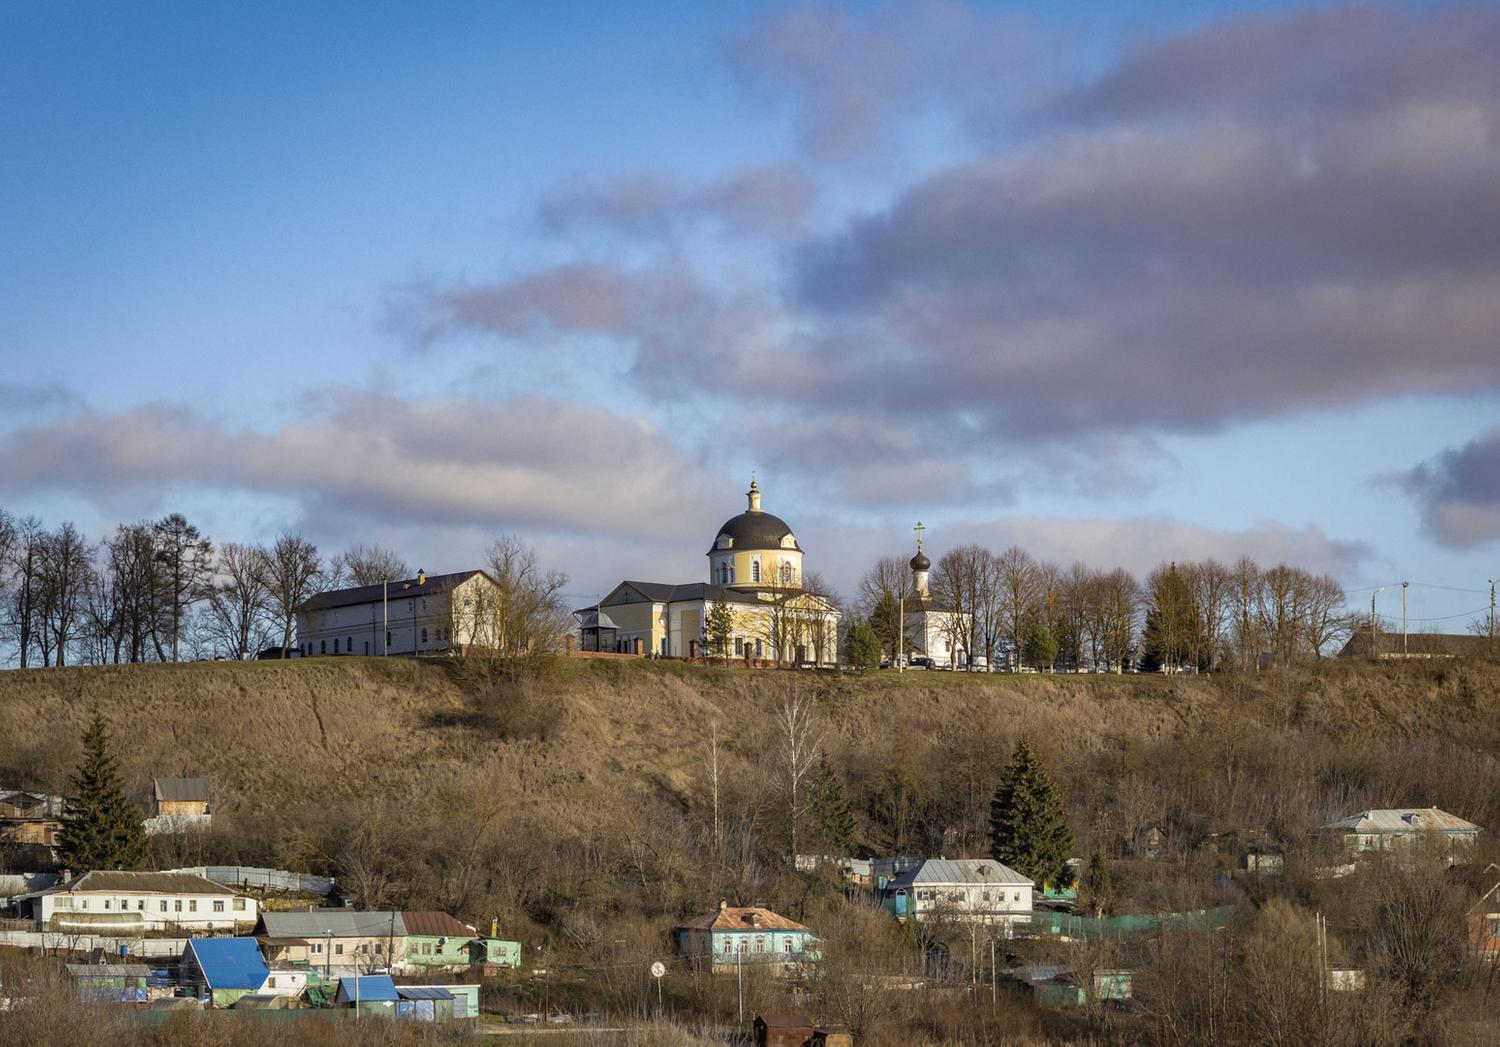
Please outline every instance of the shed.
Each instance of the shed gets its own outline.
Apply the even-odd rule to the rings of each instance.
[[[269,972],[255,938],[241,937],[237,938],[190,938],[182,959],[180,977],[185,984],[200,985],[206,988],[215,1007],[230,1007],[242,996],[257,992],[265,986]]]
[[[79,997],[89,1002],[145,1002],[147,998],[148,979],[152,976],[150,968],[142,964],[66,964],[66,970]]]
[[[814,1026],[808,1019],[800,1015],[774,1014],[757,1016],[754,1020],[755,1047],[807,1047],[814,1033]]]
[[[396,989],[399,999],[397,1005],[397,1018],[425,1021],[448,1022],[455,1017],[455,995],[442,986],[400,986]]]
[[[853,1047],[853,1036],[848,1030],[841,1028],[816,1029],[810,1042],[813,1047]]]
[[[351,1007],[361,1011],[394,1015],[399,998],[391,975],[363,975],[341,978],[335,1002],[336,1006]]]

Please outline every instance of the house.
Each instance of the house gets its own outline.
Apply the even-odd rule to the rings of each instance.
[[[230,1008],[245,995],[262,992],[266,988],[270,971],[255,940],[247,937],[233,938],[193,938],[188,941],[179,965],[179,979],[182,984],[193,989],[196,995],[209,997],[211,1007]]]
[[[290,912],[263,912],[255,933],[273,966],[322,968],[327,973],[336,968],[367,972],[389,969],[403,958],[407,930],[400,911],[360,912],[342,909],[316,909]]]
[[[1354,632],[1338,654],[1340,658],[1374,658],[1379,660],[1477,658],[1497,653],[1495,642],[1485,635],[1415,632],[1407,633],[1377,632],[1372,636],[1367,623],[1364,628]]]
[[[481,935],[470,943],[471,957],[471,965],[490,967],[501,967],[520,968],[521,946],[519,942]]]
[[[913,919],[925,923],[945,920],[1002,925],[1008,935],[1019,925],[1029,921],[1032,908],[1034,881],[992,859],[929,859],[897,876],[887,884],[883,892],[884,907],[899,919]]]
[[[676,930],[678,949],[688,966],[698,969],[729,970],[740,964],[765,964],[784,969],[817,958],[817,940],[808,927],[761,907],[731,907],[721,898],[718,909],[679,926]]]
[[[88,1002],[122,1002],[139,1003],[148,1001],[148,983],[152,975],[151,969],[144,964],[66,964],[65,969],[79,998]]]
[[[1121,969],[1102,969],[1094,971],[1091,978],[1081,975],[1070,967],[1055,965],[1031,965],[1005,971],[1008,978],[1021,984],[1043,1006],[1064,1008],[1082,1006],[1092,1001],[1097,1002],[1123,1003],[1133,998],[1133,971]]]
[[[335,1001],[335,1006],[351,1008],[361,1015],[372,1014],[396,1015],[399,996],[392,978],[388,975],[364,975],[341,978]]]
[[[306,601],[297,611],[297,653],[302,656],[464,653],[469,647],[493,647],[500,586],[483,570],[468,570],[431,576],[419,571],[417,577],[320,593]]]
[[[8,843],[38,845],[50,848],[56,847],[56,837],[60,829],[65,803],[63,796],[19,790],[0,791],[0,840]]]
[[[220,931],[227,934],[256,924],[258,905],[257,901],[198,875],[186,873],[110,871],[90,871],[66,883],[23,898],[20,902],[28,907],[38,930],[63,932],[140,933],[147,931]]]
[[[804,587],[803,550],[787,522],[761,509],[761,490],[752,479],[746,511],[722,523],[707,552],[708,582],[677,584],[626,580],[597,603],[574,612],[579,621],[579,648],[584,652],[643,654],[689,658],[711,655],[758,661],[765,660],[804,665],[835,665],[838,659],[840,613],[830,600]],[[710,651],[709,614],[720,606],[727,610],[726,649]]]
[[[1471,852],[1478,842],[1479,826],[1434,807],[1424,808],[1374,809],[1355,814],[1324,825],[1323,830],[1341,838],[1345,850],[1350,856],[1432,845],[1453,852]]]
[[[211,818],[208,784],[204,778],[154,778],[153,783],[152,814],[143,822],[147,835],[203,830],[210,828]]]
[[[404,947],[400,953],[399,972],[415,974],[426,970],[461,969],[475,962],[477,933],[475,928],[462,923],[449,914],[440,912],[401,912],[400,917],[405,930]]]

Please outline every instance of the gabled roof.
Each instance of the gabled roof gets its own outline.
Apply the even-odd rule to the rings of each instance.
[[[111,870],[97,870],[88,872],[66,883],[40,893],[46,894],[97,891],[115,893],[146,894],[188,894],[232,897],[237,893],[231,889],[195,874],[176,872],[142,872]]]
[[[366,1002],[394,1002],[398,1000],[397,991],[391,975],[364,975],[345,977],[340,980],[337,1001],[341,1003]]]
[[[646,602],[665,603],[700,600],[722,600],[726,602],[753,604],[761,602],[754,593],[719,587],[702,582],[674,584],[627,580],[622,582],[596,606],[608,607]],[[579,611],[593,611],[593,606]]]
[[[406,930],[406,934],[431,937],[470,938],[476,934],[475,928],[466,925],[447,913],[432,911],[411,912],[403,911],[400,915]]]
[[[768,1029],[781,1029],[788,1030],[813,1029],[813,1023],[804,1016],[784,1014],[767,1014],[757,1016],[756,1022]]]
[[[261,925],[266,935],[273,938],[299,938],[315,940],[329,937],[405,937],[407,932],[401,913],[388,911],[364,912],[340,909],[318,909],[309,911],[279,912],[262,912]]]
[[[155,778],[153,782],[155,800],[169,802],[208,802],[208,784],[205,778]]]
[[[145,978],[151,976],[151,968],[143,964],[103,964],[69,963],[64,966],[70,976],[77,978],[100,977],[116,977]]]
[[[255,939],[242,937],[230,938],[193,938],[188,944],[210,989],[259,989],[265,984],[269,971]]]
[[[1324,829],[1350,831],[1360,833],[1403,833],[1425,831],[1432,832],[1461,833],[1478,832],[1481,827],[1434,807],[1424,808],[1374,809],[1354,814],[1327,824]]]
[[[1034,881],[993,859],[928,859],[916,867],[902,873],[891,881],[888,888],[926,884],[967,884],[1034,885]]]
[[[415,578],[331,591],[317,594],[306,601],[297,609],[302,612],[325,610],[333,608],[381,602],[387,598],[391,601],[443,594],[477,575],[486,574],[481,570],[469,570],[449,574],[427,575],[421,583]]]
[[[732,907],[726,906],[678,925],[680,929],[689,929],[719,931],[748,931],[761,930],[784,931],[810,931],[807,927],[762,907]]]

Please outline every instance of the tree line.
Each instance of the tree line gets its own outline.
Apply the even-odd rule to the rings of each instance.
[[[409,575],[408,566],[391,550],[360,545],[327,557],[301,535],[287,531],[266,544],[215,543],[180,513],[121,525],[95,543],[68,521],[51,530],[34,516],[17,518],[0,508],[0,639],[10,663],[23,667],[249,657],[268,647],[292,647],[297,607],[318,592],[347,585],[368,585]]]
[[[1015,545],[997,554],[972,542],[950,550],[933,565],[926,607],[946,611],[944,633],[960,664],[995,667],[999,661],[1040,670],[1100,670],[1253,667],[1323,657],[1348,636],[1358,619],[1345,608],[1345,593],[1336,579],[1282,563],[1266,569],[1247,556],[1229,564],[1213,559],[1162,563],[1141,580],[1122,568],[1100,569],[1079,561],[1067,568],[1038,559]],[[883,659],[912,653],[912,618],[920,603],[907,562],[891,557],[879,560],[860,580],[855,611],[878,641]],[[904,603],[906,637],[902,637]]]

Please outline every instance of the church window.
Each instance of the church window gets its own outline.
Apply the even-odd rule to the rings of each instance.
[[[324,641],[320,641],[320,654],[327,654],[327,643],[325,639]]]
[[[347,638],[345,649],[346,653],[351,654],[353,653],[354,638],[351,636]]]
[[[752,573],[752,581],[757,583],[761,581],[761,573],[760,562],[758,559],[752,561],[751,567]]]
[[[425,626],[421,630],[421,643],[426,644],[428,641],[428,630]]]
[[[333,653],[338,655],[339,651],[339,639],[335,638],[333,642],[334,646]]]
[[[736,656],[743,656],[745,643],[744,639],[740,637],[736,637],[734,641],[734,652]]]
[[[757,638],[754,645],[754,653],[756,658],[762,658],[764,650],[762,640]]]

